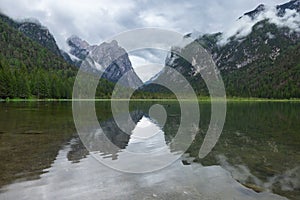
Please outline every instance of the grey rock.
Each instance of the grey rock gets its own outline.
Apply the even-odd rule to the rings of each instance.
[[[122,78],[121,85],[127,87],[134,88],[138,88],[143,83],[133,70],[131,62],[125,49],[119,46],[117,41],[105,42],[99,45],[90,45],[85,41],[76,36],[71,36],[67,41],[67,42],[71,48],[70,53],[83,61],[82,67],[90,71],[97,73],[101,73],[103,78],[113,82],[118,82]]]

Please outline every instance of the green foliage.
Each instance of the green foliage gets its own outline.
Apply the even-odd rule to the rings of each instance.
[[[31,98],[45,99],[43,98],[66,99],[72,98],[72,94],[74,82],[77,72],[77,68],[65,62],[62,58],[36,42],[17,30],[13,24],[3,18],[0,18],[0,33],[1,37],[0,42],[0,99],[13,98],[20,98],[24,99]],[[115,84],[101,78],[95,94],[97,98],[110,98],[112,92]]]
[[[300,98],[300,44],[290,48],[284,52],[277,58],[275,62],[267,61],[259,63],[255,63],[247,67],[234,71],[231,73],[223,73],[223,78],[225,83],[228,96],[251,97],[268,98],[286,99],[293,98]]]

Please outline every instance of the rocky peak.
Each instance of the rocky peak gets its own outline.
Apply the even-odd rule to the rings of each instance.
[[[276,6],[277,14],[279,17],[283,17],[285,14],[287,9],[292,10],[297,10],[295,11],[300,12],[300,0],[293,0],[291,1],[290,1],[281,5],[278,5]],[[246,13],[244,13],[244,15],[239,18],[239,19],[243,17],[244,16],[249,16],[252,20],[254,19],[260,14],[266,10],[266,6],[264,4],[260,4],[258,7],[253,10]]]
[[[113,62],[117,62],[121,60],[123,61],[123,65],[124,63],[126,67],[127,66],[131,65],[130,61],[129,60],[127,52],[123,48],[118,45],[117,41],[114,40],[109,43],[107,43],[105,42],[97,46],[97,45],[91,47],[94,59],[105,68],[112,64]],[[123,69],[126,71],[128,70]]]
[[[117,82],[123,75],[129,72],[122,84],[127,87],[135,88],[138,86],[142,85],[142,81],[140,79],[136,74],[133,69],[127,53],[125,49],[119,46],[117,41],[114,40],[110,42],[104,42],[99,45],[90,45],[85,41],[76,36],[71,36],[67,41],[67,42],[71,48],[70,53],[83,61],[88,57],[92,61],[86,62],[82,62],[88,64],[85,66],[86,70],[91,70],[97,72],[104,72],[102,77],[113,82]]]
[[[74,48],[85,49],[90,46],[87,41],[83,40],[77,36],[75,35],[71,36],[69,39],[68,37],[67,44],[68,42],[69,46],[74,47]]]
[[[69,45],[70,49],[70,53],[74,56],[82,60],[84,60],[88,54],[88,49],[90,45],[84,40],[83,40],[77,36],[74,35],[67,39],[67,44]]]
[[[249,12],[243,14],[245,15],[242,16],[248,16],[252,19],[255,19],[258,15],[264,11],[265,11],[266,8],[264,4],[260,4],[257,8]],[[241,16],[240,18],[242,18]]]
[[[121,84],[127,87],[136,88],[141,85],[142,85],[142,81],[140,79],[136,74],[133,69],[126,50],[118,45],[117,41],[114,40],[108,43],[105,42],[99,45],[95,45],[89,48],[90,50],[89,56],[91,56],[96,63],[99,64],[97,68],[104,71],[103,77],[111,81],[116,82],[128,72],[127,76],[123,80]]]

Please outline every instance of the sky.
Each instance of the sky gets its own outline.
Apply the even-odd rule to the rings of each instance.
[[[154,27],[169,29],[185,34],[192,32],[209,33],[218,32],[222,32],[232,28],[238,18],[246,12],[252,10],[262,3],[267,5],[272,6],[284,3],[290,0],[231,0],[227,1],[221,0],[185,0],[187,1],[172,0],[84,0],[0,0],[0,11],[14,19],[34,18],[40,21],[43,25],[47,27],[54,36],[58,44],[61,49],[68,50],[66,39],[72,35],[76,35],[92,44],[99,44],[108,38],[121,32],[137,28]],[[137,73],[143,81],[145,81],[160,71],[165,60],[165,53],[153,51],[142,51],[144,52],[130,54],[130,59]],[[161,67],[155,67],[149,68],[150,63],[156,63],[161,64]]]

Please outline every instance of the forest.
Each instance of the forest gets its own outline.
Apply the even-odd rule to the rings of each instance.
[[[47,98],[52,99],[68,99],[72,98],[72,93],[74,81],[77,73],[78,68],[67,63],[60,57],[23,34],[0,19],[0,33],[1,37],[0,44],[0,99],[22,98],[23,99],[43,99]],[[106,80],[101,79],[97,88],[96,97],[99,98],[109,98],[113,90],[114,84]]]

